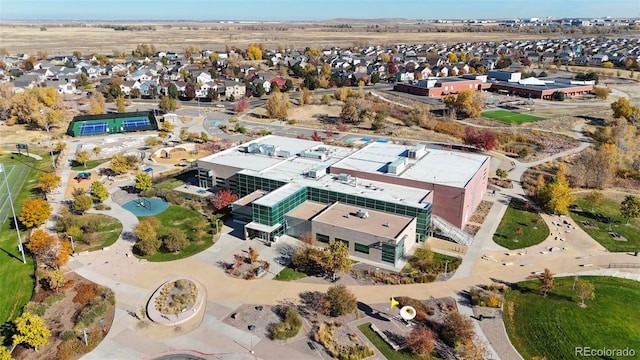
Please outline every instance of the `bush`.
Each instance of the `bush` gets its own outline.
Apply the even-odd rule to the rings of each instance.
[[[66,330],[60,334],[60,338],[64,341],[67,341],[72,340],[77,338],[77,336],[74,332],[70,330]]]
[[[95,334],[88,333],[89,336],[87,341],[88,345],[85,345],[84,341],[77,338],[62,342],[58,347],[57,352],[57,359],[62,360],[78,359],[82,355],[91,351],[96,348],[102,339],[100,334]]]
[[[280,310],[281,314],[284,318],[282,322],[274,324],[269,328],[269,334],[271,339],[280,340],[285,340],[296,336],[302,326],[302,320],[300,316],[295,308],[291,306],[288,306]]]
[[[78,332],[87,327],[91,325],[98,318],[103,317],[111,305],[111,300],[109,299],[113,296],[110,296],[106,298],[101,298],[93,302],[88,306],[83,309],[78,316],[76,325],[74,327],[74,331]]]
[[[42,317],[45,313],[48,308],[48,305],[43,303],[36,302],[30,301],[24,306],[23,311],[24,312],[28,312],[39,316]]]
[[[329,315],[335,317],[342,316],[355,311],[357,308],[357,299],[354,294],[347,289],[345,285],[337,285],[329,288],[327,292],[327,299],[328,305]]]
[[[73,299],[73,303],[78,303],[82,305],[86,305],[97,296],[97,291],[96,293],[97,285],[94,283],[85,283],[79,284],[76,288],[76,294]]]

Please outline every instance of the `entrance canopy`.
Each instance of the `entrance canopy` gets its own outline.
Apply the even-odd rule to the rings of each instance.
[[[270,233],[276,230],[282,226],[280,223],[271,226],[269,225],[260,224],[253,221],[245,225],[245,229],[249,230],[253,230],[264,233]]]

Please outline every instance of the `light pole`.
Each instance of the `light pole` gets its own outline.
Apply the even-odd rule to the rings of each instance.
[[[10,189],[8,183],[7,178],[7,174],[5,171],[4,164],[0,164],[0,172],[4,173],[4,180],[7,190],[7,192],[11,208],[14,221],[14,226],[15,226],[18,239],[18,248],[21,253],[22,257],[23,263],[26,264],[26,260],[23,247],[21,240],[21,236],[19,227],[12,198]]]
[[[72,248],[72,252],[75,253],[75,249],[73,237],[74,236],[68,235],[69,240],[70,238]]]
[[[445,280],[446,280],[448,268],[448,264],[449,260],[446,260],[445,263],[445,272],[444,277],[445,275]]]

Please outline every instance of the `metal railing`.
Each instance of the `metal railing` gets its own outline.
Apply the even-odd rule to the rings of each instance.
[[[455,242],[459,244],[468,246],[472,244],[474,240],[473,236],[465,232],[461,229],[457,227],[443,219],[437,216],[432,215],[432,229],[439,229],[439,233],[449,238]]]
[[[607,268],[611,269],[618,268],[640,268],[640,263],[611,263],[609,264],[608,264]]]

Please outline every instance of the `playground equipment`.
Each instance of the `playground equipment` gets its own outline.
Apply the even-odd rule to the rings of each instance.
[[[91,178],[91,173],[89,172],[80,172],[75,178],[79,184],[82,180],[87,180]]]

